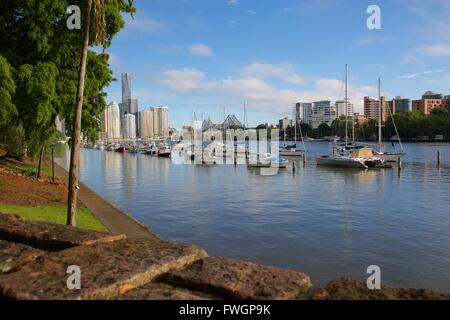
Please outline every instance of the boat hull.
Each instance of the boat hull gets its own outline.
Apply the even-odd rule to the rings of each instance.
[[[317,155],[316,160],[317,165],[324,166],[339,167],[346,168],[350,168],[367,169],[368,167],[361,161],[357,159],[346,158],[342,158],[326,156],[318,156]]]
[[[285,157],[303,157],[304,153],[303,151],[279,151],[279,155]]]
[[[395,163],[399,162],[399,161],[404,154],[405,153],[391,153],[387,154],[377,154],[377,156],[378,156],[384,160],[384,161],[389,162]]]

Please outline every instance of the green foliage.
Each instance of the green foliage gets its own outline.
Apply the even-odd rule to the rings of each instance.
[[[326,123],[321,123],[318,128],[318,133],[320,137],[325,137],[330,136],[332,135],[332,131],[330,126]]]
[[[442,135],[448,138],[450,137],[450,115],[447,109],[441,108],[432,109],[430,116],[417,111],[404,111],[394,115],[394,120],[400,135],[402,138],[413,139],[422,136],[426,136],[433,138],[437,135]],[[386,138],[396,135],[392,119],[389,119],[386,124],[385,135]]]
[[[9,0],[0,2],[0,66],[0,141],[5,140],[7,131],[4,127],[23,127],[27,148],[31,155],[36,155],[42,146],[48,145],[48,141],[56,134],[54,122],[57,115],[66,121],[67,135],[71,134],[71,124],[75,105],[83,30],[69,30],[66,25],[68,15],[66,11],[69,5],[78,5],[83,14],[86,0],[67,1],[63,0]],[[109,58],[108,54],[89,51],[87,65],[82,120],[82,133],[92,140],[96,138],[100,115],[106,105],[104,88],[113,81],[112,72],[108,63]],[[91,26],[90,46],[101,45],[105,48],[111,45],[112,38],[124,27],[123,13],[134,13],[131,0],[94,0],[94,9],[90,20]]]
[[[2,56],[0,54],[0,127],[7,125],[11,121],[13,117],[17,115],[17,111],[15,106],[12,101],[15,93],[16,89],[12,74],[11,67],[7,60]]]

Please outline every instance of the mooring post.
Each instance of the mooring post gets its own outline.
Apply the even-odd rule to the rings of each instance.
[[[437,165],[440,166],[441,162],[441,155],[440,151],[437,151]]]
[[[398,171],[400,172],[402,169],[402,160],[400,156],[398,159]]]
[[[295,160],[292,160],[292,172],[295,173],[296,169],[296,164]]]

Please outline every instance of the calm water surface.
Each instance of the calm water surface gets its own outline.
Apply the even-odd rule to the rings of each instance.
[[[81,179],[98,193],[148,226],[163,238],[198,244],[206,249],[210,255],[221,255],[276,266],[299,270],[309,275],[315,284],[322,285],[339,276],[347,276],[365,280],[367,267],[374,264],[381,267],[383,283],[403,287],[425,287],[450,292],[450,144],[407,144],[403,171],[399,174],[397,170],[365,171],[342,170],[317,167],[313,157],[318,153],[329,153],[332,145],[325,143],[308,143],[309,161],[304,169],[299,161],[295,176],[289,171],[282,171],[274,176],[260,176],[258,170],[250,170],[243,166],[222,165],[212,166],[176,165],[169,159],[161,159],[139,154],[122,154],[92,149],[82,149],[80,168]],[[442,153],[443,163],[439,169],[436,165],[436,154],[439,149]],[[59,162],[67,166],[69,160],[66,155]]]

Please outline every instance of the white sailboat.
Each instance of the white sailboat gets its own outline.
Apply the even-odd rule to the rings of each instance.
[[[294,111],[294,117],[295,121],[294,126],[294,138],[295,144],[291,146],[286,146],[286,141],[284,141],[284,146],[280,147],[279,154],[280,156],[287,157],[301,157],[305,156],[306,150],[304,143],[303,135],[302,133],[301,126],[299,127],[303,146],[303,150],[297,148],[297,127],[298,123],[297,114],[295,110]]]
[[[353,143],[348,143],[348,64],[345,67],[345,113],[346,117],[345,126],[345,146],[333,147],[333,153],[330,155],[320,155],[316,156],[316,164],[322,166],[341,167],[352,168],[367,169],[370,167],[379,167],[384,166],[384,160],[379,157],[374,156],[372,149],[365,147],[359,147],[354,144],[354,133],[352,133],[353,139]]]
[[[400,161],[401,157],[406,154],[404,151],[393,116],[391,110],[387,108],[391,118],[397,135],[401,150],[400,152],[388,152],[384,151],[383,147],[382,138],[382,115],[381,92],[381,79],[378,79],[378,98],[379,104],[378,135],[378,150],[375,151],[375,154],[380,157],[387,162],[391,162],[395,163]]]

